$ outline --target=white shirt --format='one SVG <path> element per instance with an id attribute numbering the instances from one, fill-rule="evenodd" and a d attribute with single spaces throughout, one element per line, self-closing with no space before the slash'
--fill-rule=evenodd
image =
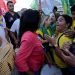
<path id="1" fill-rule="evenodd" d="M 15 32 L 16 30 L 18 36 L 19 32 L 19 28 L 20 24 L 19 26 L 20 22 L 20 19 L 16 19 L 18 20 L 15 20 L 10 30 L 11 32 Z"/>

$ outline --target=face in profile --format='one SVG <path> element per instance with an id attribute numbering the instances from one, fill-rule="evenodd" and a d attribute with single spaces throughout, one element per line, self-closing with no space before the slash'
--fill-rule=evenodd
<path id="1" fill-rule="evenodd" d="M 49 26 L 51 21 L 50 17 L 48 17 L 45 21 L 45 25 L 48 26 Z"/>
<path id="2" fill-rule="evenodd" d="M 53 14 L 51 14 L 50 19 L 51 17 L 51 22 L 55 22 L 56 20 L 55 15 Z"/>
<path id="3" fill-rule="evenodd" d="M 14 11 L 14 3 L 8 3 L 7 8 L 8 6 L 9 11 L 12 11 L 10 12 Z"/>

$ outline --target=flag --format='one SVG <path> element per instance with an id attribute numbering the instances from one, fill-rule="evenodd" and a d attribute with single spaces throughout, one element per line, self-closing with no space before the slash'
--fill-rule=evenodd
<path id="1" fill-rule="evenodd" d="M 54 6 L 54 0 L 33 0 L 31 4 L 31 8 L 34 9 L 39 9 L 39 5 L 41 4 L 40 8 L 41 7 L 40 9 L 44 10 L 43 11 L 46 15 L 50 15 L 50 11 L 51 13 Z M 41 2 L 41 3 L 40 4 L 40 2 Z"/>
<path id="2" fill-rule="evenodd" d="M 69 0 L 61 0 L 64 11 L 65 14 L 71 15 L 70 7 L 70 3 Z"/>
<path id="3" fill-rule="evenodd" d="M 46 15 L 50 15 L 50 14 L 52 11 L 55 4 L 54 2 L 56 1 L 53 0 L 41 0 L 41 5 L 42 9 Z"/>
<path id="4" fill-rule="evenodd" d="M 32 0 L 32 1 L 31 5 L 30 5 L 32 9 L 37 10 L 38 8 L 38 4 L 37 0 Z"/>

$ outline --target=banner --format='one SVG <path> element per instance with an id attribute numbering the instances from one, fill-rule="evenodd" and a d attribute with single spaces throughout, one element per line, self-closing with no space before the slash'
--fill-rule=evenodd
<path id="1" fill-rule="evenodd" d="M 64 11 L 65 14 L 71 15 L 70 7 L 70 3 L 69 0 L 61 0 L 62 2 L 62 4 Z"/>
<path id="2" fill-rule="evenodd" d="M 37 0 L 33 0 L 30 6 L 31 6 L 32 9 L 37 10 L 38 10 L 38 1 Z"/>
<path id="3" fill-rule="evenodd" d="M 54 3 L 55 0 L 33 0 L 31 4 L 31 8 L 34 9 L 38 9 L 39 7 L 39 1 L 41 1 L 41 8 L 46 15 L 50 15 L 50 12 L 52 12 L 52 10 L 55 4 L 54 5 L 55 1 Z"/>
<path id="4" fill-rule="evenodd" d="M 42 9 L 46 15 L 50 15 L 51 11 L 52 13 L 53 8 L 55 5 L 55 0 L 41 0 L 41 5 Z"/>

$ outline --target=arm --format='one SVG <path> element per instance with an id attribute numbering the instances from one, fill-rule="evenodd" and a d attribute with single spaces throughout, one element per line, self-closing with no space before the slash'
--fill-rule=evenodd
<path id="1" fill-rule="evenodd" d="M 8 42 L 10 42 L 10 39 L 8 33 L 8 31 L 5 27 L 4 31 L 5 29 L 5 36 Z"/>
<path id="2" fill-rule="evenodd" d="M 72 54 L 69 50 L 65 50 L 65 52 L 66 54 L 62 53 L 63 60 L 68 64 L 74 67 L 75 67 L 75 55 Z M 67 53 L 69 55 L 66 55 Z"/>
<path id="3" fill-rule="evenodd" d="M 47 60 L 48 65 L 51 66 L 52 64 L 52 59 L 49 52 L 46 53 L 45 51 L 44 54 Z"/>
<path id="4" fill-rule="evenodd" d="M 70 53 L 68 49 L 70 44 L 72 44 L 70 42 L 64 43 L 63 47 L 64 46 L 61 51 L 60 49 L 57 45 L 54 38 L 49 38 L 47 35 L 46 39 L 54 46 L 55 50 L 55 51 L 60 58 L 66 63 L 73 66 L 74 68 L 75 64 L 75 54 L 74 56 L 71 52 Z"/>
<path id="5" fill-rule="evenodd" d="M 19 44 L 18 43 L 18 35 L 16 38 L 15 33 L 16 31 L 17 33 L 17 29 L 18 21 L 17 23 L 18 20 L 19 19 L 15 20 L 15 21 L 12 26 L 10 30 L 10 34 L 11 36 L 14 40 L 15 45 Z"/>
<path id="6" fill-rule="evenodd" d="M 55 51 L 58 56 L 62 59 L 62 55 L 60 54 L 62 54 L 62 50 L 60 50 L 60 49 L 56 43 L 56 41 L 54 37 L 51 37 L 47 35 L 43 36 L 50 42 L 51 45 L 52 43 L 52 47 L 53 46 Z"/>
<path id="7" fill-rule="evenodd" d="M 46 40 L 40 39 L 42 43 L 42 44 L 47 43 L 49 42 Z"/>
<path id="8" fill-rule="evenodd" d="M 15 35 L 13 31 L 12 33 L 10 30 L 10 34 L 11 36 L 14 40 L 16 47 L 18 43 L 18 40 Z"/>

